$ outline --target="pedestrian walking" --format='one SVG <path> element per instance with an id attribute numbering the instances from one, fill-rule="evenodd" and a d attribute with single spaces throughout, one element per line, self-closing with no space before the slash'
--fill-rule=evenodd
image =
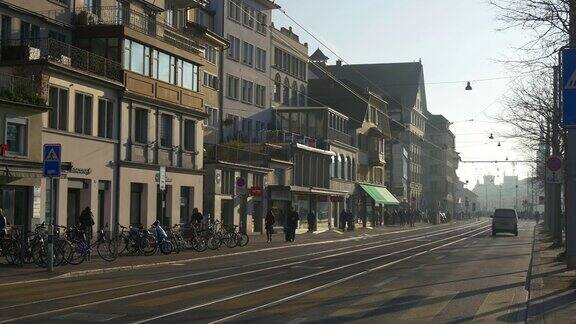
<path id="1" fill-rule="evenodd" d="M 343 208 L 339 216 L 339 226 L 342 231 L 344 231 L 346 230 L 347 214 L 345 210 Z"/>
<path id="2" fill-rule="evenodd" d="M 316 215 L 315 215 L 313 210 L 310 210 L 310 211 L 307 216 L 308 230 L 308 232 L 313 232 L 315 231 L 315 227 Z"/>
<path id="3" fill-rule="evenodd" d="M 275 223 L 275 218 L 273 213 L 272 210 L 269 210 L 265 218 L 265 228 L 267 236 L 267 242 L 272 242 L 273 228 L 273 227 Z"/>
<path id="4" fill-rule="evenodd" d="M 293 207 L 290 207 L 290 210 L 288 214 L 288 220 L 287 222 L 288 226 L 287 231 L 288 229 L 288 233 L 286 237 L 287 241 L 294 242 L 296 229 L 298 225 L 299 216 L 297 212 L 295 211 Z"/>
<path id="5" fill-rule="evenodd" d="M 354 217 L 353 213 L 349 210 L 347 212 L 347 219 L 348 227 L 348 231 L 354 231 L 355 226 L 354 225 Z"/>
<path id="6" fill-rule="evenodd" d="M 79 217 L 79 222 L 80 228 L 83 234 L 83 238 L 86 242 L 90 243 L 92 238 L 92 226 L 94 226 L 95 222 L 94 223 L 93 215 L 89 206 L 87 206 L 81 213 Z"/>

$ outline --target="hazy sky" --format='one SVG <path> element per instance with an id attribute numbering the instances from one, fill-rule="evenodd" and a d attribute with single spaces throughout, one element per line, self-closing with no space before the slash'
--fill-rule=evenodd
<path id="1" fill-rule="evenodd" d="M 451 130 L 456 134 L 457 148 L 464 160 L 506 160 L 523 159 L 522 154 L 514 149 L 515 145 L 512 141 L 498 138 L 497 134 L 503 132 L 507 126 L 495 123 L 490 117 L 499 114 L 502 108 L 501 98 L 508 88 L 509 79 L 472 82 L 473 91 L 465 91 L 466 80 L 506 77 L 514 78 L 499 61 L 516 55 L 511 47 L 521 45 L 524 39 L 520 31 L 496 31 L 502 25 L 496 19 L 496 10 L 484 0 L 358 0 L 354 1 L 334 0 L 276 0 L 278 4 L 294 19 L 349 63 L 409 62 L 421 59 L 424 66 L 428 106 L 431 113 L 444 115 L 453 123 Z M 458 173 L 462 181 L 469 180 L 472 187 L 482 174 L 505 175 L 517 174 L 521 178 L 525 178 L 528 171 L 527 165 L 499 164 L 473 164 L 461 163 Z M 332 59 L 334 55 L 293 23 L 281 11 L 275 11 L 273 18 L 277 28 L 281 26 L 292 26 L 303 42 L 308 42 L 310 54 L 320 46 L 324 53 Z M 432 84 L 451 81 L 463 81 L 451 84 Z M 487 138 L 493 132 L 497 139 L 491 141 Z M 474 118 L 476 122 L 462 122 Z M 496 146 L 499 140 L 503 146 Z"/>

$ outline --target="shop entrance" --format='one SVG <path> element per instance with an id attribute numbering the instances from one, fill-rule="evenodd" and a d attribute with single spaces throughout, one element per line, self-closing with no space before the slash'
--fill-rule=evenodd
<path id="1" fill-rule="evenodd" d="M 234 225 L 233 203 L 233 200 L 222 200 L 221 203 L 221 219 L 222 223 L 226 226 L 230 226 Z"/>
<path id="2" fill-rule="evenodd" d="M 29 189 L 25 188 L 7 187 L 0 187 L 0 206 L 3 210 L 8 223 L 11 225 L 29 227 L 31 217 L 29 216 L 30 206 Z"/>
<path id="3" fill-rule="evenodd" d="M 80 211 L 80 189 L 70 188 L 68 189 L 67 210 L 67 226 L 75 226 L 78 222 Z"/>

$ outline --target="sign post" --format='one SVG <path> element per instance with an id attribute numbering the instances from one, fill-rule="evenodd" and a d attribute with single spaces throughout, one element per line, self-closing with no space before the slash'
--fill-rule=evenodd
<path id="1" fill-rule="evenodd" d="M 48 238 L 46 255 L 47 257 L 46 263 L 48 272 L 53 272 L 54 257 L 53 240 L 54 242 L 53 233 L 53 228 L 55 217 L 55 199 L 56 195 L 54 193 L 54 178 L 59 178 L 61 175 L 61 154 L 62 152 L 60 144 L 45 144 L 43 147 L 43 175 L 49 179 L 50 193 L 50 202 L 49 211 L 47 219 Z"/>
<path id="2" fill-rule="evenodd" d="M 167 224 L 164 224 L 166 211 L 166 167 L 164 166 L 160 166 L 159 175 L 159 188 L 161 191 L 161 218 L 160 222 L 163 227 Z"/>

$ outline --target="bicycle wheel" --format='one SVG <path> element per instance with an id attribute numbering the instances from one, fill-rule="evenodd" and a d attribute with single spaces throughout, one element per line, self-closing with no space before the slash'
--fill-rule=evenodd
<path id="1" fill-rule="evenodd" d="M 47 253 L 46 248 L 42 242 L 38 242 L 31 246 L 31 253 L 34 264 L 38 266 L 43 268 L 47 266 Z"/>
<path id="2" fill-rule="evenodd" d="M 249 236 L 245 233 L 239 233 L 238 235 L 237 233 L 238 246 L 242 247 L 246 246 L 249 242 Z"/>
<path id="3" fill-rule="evenodd" d="M 167 240 L 165 240 L 161 242 L 159 248 L 160 248 L 160 252 L 165 255 L 171 254 L 174 250 L 174 246 L 172 242 Z"/>
<path id="4" fill-rule="evenodd" d="M 117 259 L 118 255 L 116 251 L 119 250 L 117 246 L 115 247 L 112 242 L 111 242 L 102 241 L 97 244 L 97 250 L 98 254 L 102 259 L 106 261 L 111 262 Z"/>
<path id="5" fill-rule="evenodd" d="M 200 252 L 204 252 L 207 248 L 207 243 L 204 238 L 203 238 L 199 236 L 195 236 L 191 241 L 192 247 L 195 251 Z"/>
<path id="6" fill-rule="evenodd" d="M 147 234 L 140 238 L 139 244 L 138 245 L 139 251 L 143 254 L 147 256 L 151 256 L 157 252 L 158 246 L 157 241 L 155 237 Z"/>
<path id="7" fill-rule="evenodd" d="M 72 243 L 73 250 L 70 258 L 68 262 L 73 265 L 78 265 L 84 262 L 87 256 L 87 254 L 88 248 L 86 243 L 82 240 L 77 240 L 73 242 Z"/>
<path id="8" fill-rule="evenodd" d="M 229 248 L 233 248 L 237 246 L 238 242 L 237 238 L 235 233 L 226 233 L 222 239 L 223 243 Z"/>
<path id="9" fill-rule="evenodd" d="M 20 245 L 17 241 L 12 241 L 5 246 L 5 257 L 8 264 L 13 265 L 21 264 L 20 249 Z"/>
<path id="10" fill-rule="evenodd" d="M 215 250 L 219 249 L 222 243 L 222 241 L 220 237 L 217 233 L 213 233 L 208 239 L 208 248 L 212 249 L 210 250 Z"/>
<path id="11" fill-rule="evenodd" d="M 73 253 L 73 247 L 71 243 L 67 240 L 62 239 L 58 240 L 56 244 L 57 248 L 55 255 L 58 254 L 57 263 L 58 266 L 67 264 L 72 257 Z"/>

